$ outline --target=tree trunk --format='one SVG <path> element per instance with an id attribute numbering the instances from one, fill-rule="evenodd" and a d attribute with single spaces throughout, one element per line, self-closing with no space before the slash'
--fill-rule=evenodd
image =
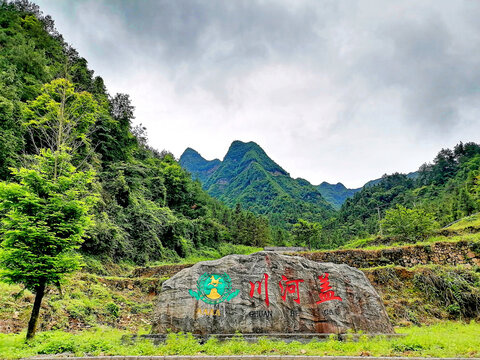
<path id="1" fill-rule="evenodd" d="M 42 280 L 36 289 L 36 294 L 34 303 L 30 319 L 28 324 L 28 328 L 26 338 L 27 341 L 31 339 L 35 336 L 38 319 L 42 301 L 45 291 L 46 284 L 44 280 Z"/>

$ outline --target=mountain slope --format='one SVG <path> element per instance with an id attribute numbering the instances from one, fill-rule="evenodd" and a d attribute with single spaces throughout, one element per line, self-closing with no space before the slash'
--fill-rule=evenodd
<path id="1" fill-rule="evenodd" d="M 274 225 L 287 228 L 301 217 L 313 221 L 321 221 L 331 216 L 333 212 L 332 206 L 325 200 L 317 189 L 307 181 L 302 179 L 294 179 L 290 177 L 289 173 L 272 160 L 259 145 L 253 142 L 246 143 L 234 140 L 219 167 L 202 181 L 204 189 L 211 195 L 219 199 L 231 207 L 239 203 L 245 208 L 259 214 L 265 214 Z M 187 149 L 181 157 L 180 162 L 184 168 L 192 173 L 198 173 L 198 169 L 205 165 L 206 161 L 200 156 L 192 158 L 192 149 Z"/>
<path id="2" fill-rule="evenodd" d="M 385 175 L 380 179 L 368 183 L 358 192 L 343 204 L 338 214 L 339 228 L 348 229 L 348 234 L 342 234 L 342 238 L 362 236 L 379 232 L 379 223 L 378 219 L 384 217 L 387 210 L 399 205 L 409 208 L 420 208 L 433 215 L 436 221 L 442 226 L 480 210 L 480 188 L 479 184 L 480 162 L 480 145 L 473 143 L 459 143 L 452 149 L 442 149 L 431 163 L 422 165 L 418 171 L 405 174 L 396 173 L 389 175 Z"/>
<path id="3" fill-rule="evenodd" d="M 334 208 L 338 210 L 347 199 L 352 197 L 357 192 L 361 190 L 361 188 L 353 189 L 349 189 L 345 187 L 342 183 L 332 184 L 326 182 L 322 182 L 321 184 L 316 187 L 322 195 Z"/>
<path id="4" fill-rule="evenodd" d="M 220 165 L 222 161 L 216 159 L 209 161 L 205 159 L 196 151 L 190 148 L 187 148 L 182 155 L 179 162 L 182 167 L 190 172 L 194 180 L 198 180 L 203 184 Z"/>

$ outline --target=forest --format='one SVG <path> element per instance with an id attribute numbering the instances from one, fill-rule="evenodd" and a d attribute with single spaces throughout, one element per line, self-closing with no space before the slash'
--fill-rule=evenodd
<path id="1" fill-rule="evenodd" d="M 141 126 L 133 127 L 134 109 L 127 94 L 109 94 L 102 78 L 94 75 L 87 62 L 56 30 L 51 16 L 44 16 L 35 4 L 24 1 L 6 2 L 0 2 L 0 180 L 7 182 L 19 182 L 17 170 L 27 167 L 43 149 L 55 150 L 58 125 L 50 118 L 49 111 L 56 107 L 64 107 L 70 122 L 64 128 L 72 134 L 63 137 L 66 146 L 70 147 L 71 163 L 76 169 L 95 174 L 90 191 L 94 192 L 97 199 L 91 210 L 91 222 L 86 231 L 80 250 L 85 254 L 141 264 L 154 261 L 173 261 L 204 249 L 214 248 L 223 242 L 240 245 L 262 246 L 270 241 L 270 227 L 265 218 L 239 208 L 231 209 L 206 194 L 167 150 L 159 151 L 148 146 L 146 129 Z M 66 91 L 70 94 L 63 102 L 59 94 Z"/>
<path id="2" fill-rule="evenodd" d="M 471 215 L 479 211 L 480 147 L 477 143 L 459 143 L 452 149 L 441 149 L 432 162 L 423 164 L 413 176 L 397 173 L 383 176 L 377 184 L 370 186 L 365 186 L 351 198 L 346 201 L 339 211 L 334 221 L 328 226 L 332 239 L 348 239 L 367 236 L 371 234 L 380 234 L 381 230 L 380 221 L 388 210 L 400 206 L 411 209 L 420 209 L 426 213 L 432 215 L 439 227 L 443 227 L 463 217 Z"/>

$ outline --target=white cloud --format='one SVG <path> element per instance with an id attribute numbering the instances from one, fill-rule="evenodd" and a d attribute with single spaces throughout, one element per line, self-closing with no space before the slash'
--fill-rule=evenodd
<path id="1" fill-rule="evenodd" d="M 480 27 L 478 22 L 480 6 L 471 1 L 406 1 L 398 3 L 380 1 L 257 1 L 243 2 L 179 0 L 173 1 L 104 1 L 83 0 L 72 2 L 40 0 L 39 4 L 44 12 L 53 16 L 59 30 L 105 81 L 110 92 L 129 92 L 136 107 L 136 122 L 147 126 L 151 145 L 160 149 L 169 149 L 179 156 L 186 147 L 194 148 L 207 158 L 222 158 L 231 142 L 235 139 L 258 142 L 273 159 L 293 175 L 305 178 L 313 183 L 342 181 L 347 186 L 356 187 L 385 173 L 415 171 L 421 163 L 431 160 L 442 147 L 451 147 L 460 141 L 480 141 Z"/>

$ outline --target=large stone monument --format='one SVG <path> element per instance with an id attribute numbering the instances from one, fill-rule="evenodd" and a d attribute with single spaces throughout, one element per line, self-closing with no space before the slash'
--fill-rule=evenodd
<path id="1" fill-rule="evenodd" d="M 244 334 L 259 333 L 263 334 L 288 333 L 343 333 L 349 330 L 389 334 L 393 331 L 381 299 L 366 277 L 361 271 L 343 264 L 317 263 L 301 257 L 282 255 L 270 252 L 260 252 L 250 255 L 230 255 L 218 260 L 201 262 L 181 271 L 165 282 L 155 305 L 152 334 L 161 334 L 170 330 L 175 332 L 182 331 L 197 334 L 232 334 L 238 331 Z"/>

